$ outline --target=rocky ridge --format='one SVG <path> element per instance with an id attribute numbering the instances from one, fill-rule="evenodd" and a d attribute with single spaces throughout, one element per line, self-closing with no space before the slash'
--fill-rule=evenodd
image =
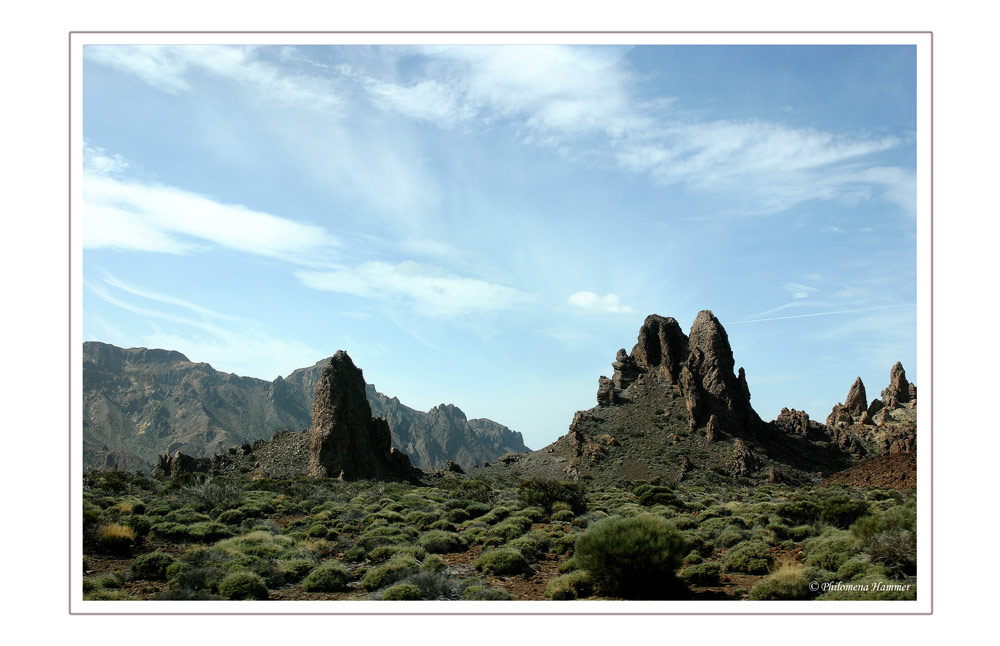
<path id="1" fill-rule="evenodd" d="M 514 470 L 526 476 L 610 481 L 660 478 L 665 481 L 697 480 L 707 482 L 812 482 L 848 467 L 869 452 L 862 440 L 851 433 L 810 420 L 805 412 L 787 408 L 772 422 L 763 422 L 750 403 L 751 397 L 744 369 L 736 367 L 727 332 L 712 312 L 705 310 L 699 313 L 686 336 L 674 318 L 651 315 L 644 320 L 631 353 L 620 348 L 612 365 L 612 376 L 598 378 L 597 407 L 575 413 L 567 434 L 539 451 L 507 456 L 472 473 Z M 854 415 L 866 411 L 864 385 L 857 381 L 844 408 Z M 898 378 L 890 389 L 892 393 L 911 392 Z"/>
<path id="2" fill-rule="evenodd" d="M 216 371 L 209 364 L 191 362 L 180 352 L 140 348 L 126 349 L 98 342 L 86 342 L 83 350 L 84 468 L 89 469 L 151 470 L 163 453 L 172 455 L 178 451 L 199 458 L 228 452 L 229 447 L 244 447 L 272 436 L 280 430 L 309 428 L 316 386 L 330 358 L 270 382 Z M 388 418 L 393 446 L 409 455 L 416 467 L 442 468 L 449 460 L 465 466 L 492 460 L 506 453 L 528 451 L 521 434 L 491 420 L 468 420 L 459 407 L 443 405 L 427 413 L 408 407 L 366 384 L 366 394 L 375 416 Z"/>

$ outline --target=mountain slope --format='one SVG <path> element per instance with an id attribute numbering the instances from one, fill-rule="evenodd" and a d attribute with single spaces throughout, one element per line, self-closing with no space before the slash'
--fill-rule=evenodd
<path id="1" fill-rule="evenodd" d="M 329 358 L 270 382 L 216 371 L 209 364 L 192 362 L 180 352 L 140 348 L 125 349 L 98 342 L 83 343 L 84 468 L 150 469 L 160 453 L 180 451 L 195 457 L 212 456 L 233 446 L 268 438 L 281 429 L 297 430 L 309 427 L 316 386 Z M 398 399 L 385 396 L 368 383 L 365 391 L 375 416 L 388 418 L 393 446 L 409 455 L 414 465 L 423 468 L 441 467 L 448 459 L 465 466 L 494 459 L 507 452 L 526 451 L 521 434 L 489 420 L 467 420 L 460 408 L 441 405 L 426 413 L 402 405 Z"/>

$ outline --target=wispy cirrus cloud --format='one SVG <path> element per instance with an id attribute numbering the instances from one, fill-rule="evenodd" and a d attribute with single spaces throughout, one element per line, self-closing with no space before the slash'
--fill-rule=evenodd
<path id="1" fill-rule="evenodd" d="M 123 177 L 118 173 L 129 166 L 128 161 L 99 149 L 91 148 L 91 154 L 85 154 L 82 188 L 83 206 L 83 244 L 85 249 L 118 249 L 180 254 L 192 253 L 218 247 L 307 265 L 328 256 L 340 242 L 323 228 L 238 205 L 219 202 L 209 197 L 174 187 Z"/>
<path id="2" fill-rule="evenodd" d="M 439 267 L 408 261 L 400 263 L 368 262 L 352 267 L 344 267 L 330 271 L 300 271 L 295 274 L 306 286 L 319 290 L 347 294 L 370 299 L 401 301 L 407 303 L 418 313 L 427 317 L 443 319 L 457 318 L 475 314 L 487 314 L 509 309 L 530 299 L 530 295 L 511 287 L 485 280 L 452 274 Z"/>
<path id="3" fill-rule="evenodd" d="M 107 340 L 124 345 L 163 348 L 180 351 L 194 362 L 211 356 L 215 369 L 268 379 L 291 373 L 292 369 L 313 363 L 324 354 L 305 343 L 275 335 L 255 321 L 224 314 L 186 300 L 127 283 L 106 272 L 101 280 L 84 280 L 84 286 L 87 291 L 109 305 L 141 317 L 145 325 L 144 331 L 127 335 L 106 325 L 100 327 L 104 335 L 110 332 L 120 335 Z M 166 324 L 170 331 L 165 331 L 161 324 Z"/>

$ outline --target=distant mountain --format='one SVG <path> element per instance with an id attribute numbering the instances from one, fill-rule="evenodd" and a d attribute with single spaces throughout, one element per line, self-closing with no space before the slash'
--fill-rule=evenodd
<path id="1" fill-rule="evenodd" d="M 160 454 L 179 451 L 198 458 L 222 453 L 230 447 L 269 438 L 282 429 L 300 430 L 309 427 L 316 385 L 330 357 L 271 382 L 217 371 L 206 363 L 195 363 L 179 352 L 144 348 L 125 349 L 99 342 L 85 342 L 83 351 L 84 469 L 150 469 Z M 367 383 L 366 392 L 374 416 L 388 419 L 393 446 L 407 454 L 417 468 L 440 468 L 448 459 L 466 467 L 492 460 L 506 453 L 528 451 L 520 433 L 487 419 L 468 420 L 460 408 L 443 404 L 426 413 L 403 405 L 397 398 L 384 395 Z"/>

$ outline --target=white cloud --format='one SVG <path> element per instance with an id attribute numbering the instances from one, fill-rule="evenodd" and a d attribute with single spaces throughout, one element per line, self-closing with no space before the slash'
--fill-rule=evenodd
<path id="1" fill-rule="evenodd" d="M 109 304 L 142 317 L 150 327 L 148 331 L 128 336 L 105 326 L 104 330 L 120 335 L 107 340 L 114 343 L 179 350 L 195 363 L 211 357 L 213 367 L 220 370 L 270 380 L 279 375 L 286 375 L 296 368 L 313 363 L 325 354 L 294 339 L 282 338 L 271 334 L 256 322 L 223 314 L 178 298 L 129 285 L 109 274 L 100 282 L 84 281 L 87 290 Z M 198 316 L 194 318 L 155 308 L 142 301 L 150 301 L 195 312 Z M 165 321 L 188 329 L 187 333 L 164 332 L 154 321 Z M 137 302 L 129 297 L 140 297 Z"/>
<path id="2" fill-rule="evenodd" d="M 784 288 L 791 293 L 793 298 L 798 299 L 803 299 L 808 297 L 812 293 L 817 291 L 817 288 L 797 283 L 785 283 Z"/>
<path id="3" fill-rule="evenodd" d="M 570 295 L 567 299 L 567 303 L 587 312 L 606 314 L 633 313 L 635 310 L 631 307 L 620 303 L 618 295 L 611 293 L 601 296 L 593 292 L 585 291 L 579 291 Z"/>
<path id="4" fill-rule="evenodd" d="M 234 81 L 269 102 L 277 102 L 327 113 L 344 105 L 337 89 L 328 77 L 296 74 L 265 61 L 257 56 L 259 48 L 251 46 L 187 45 L 101 45 L 85 47 L 84 60 L 112 67 L 133 75 L 153 87 L 167 93 L 176 94 L 190 90 L 198 74 L 205 74 Z"/>
<path id="5" fill-rule="evenodd" d="M 380 262 L 368 262 L 355 267 L 347 267 L 332 271 L 300 271 L 295 274 L 306 286 L 320 290 L 349 294 L 366 298 L 401 300 L 410 303 L 419 314 L 434 318 L 452 318 L 470 315 L 492 313 L 508 309 L 527 299 L 527 295 L 516 289 L 483 280 L 448 274 L 438 267 L 407 261 L 396 265 Z"/>
<path id="6" fill-rule="evenodd" d="M 83 178 L 83 245 L 88 249 L 111 248 L 176 253 L 190 253 L 218 246 L 242 252 L 306 264 L 323 260 L 339 242 L 320 227 L 253 210 L 240 205 L 219 203 L 208 197 L 172 187 L 122 179 L 85 171 Z"/>

